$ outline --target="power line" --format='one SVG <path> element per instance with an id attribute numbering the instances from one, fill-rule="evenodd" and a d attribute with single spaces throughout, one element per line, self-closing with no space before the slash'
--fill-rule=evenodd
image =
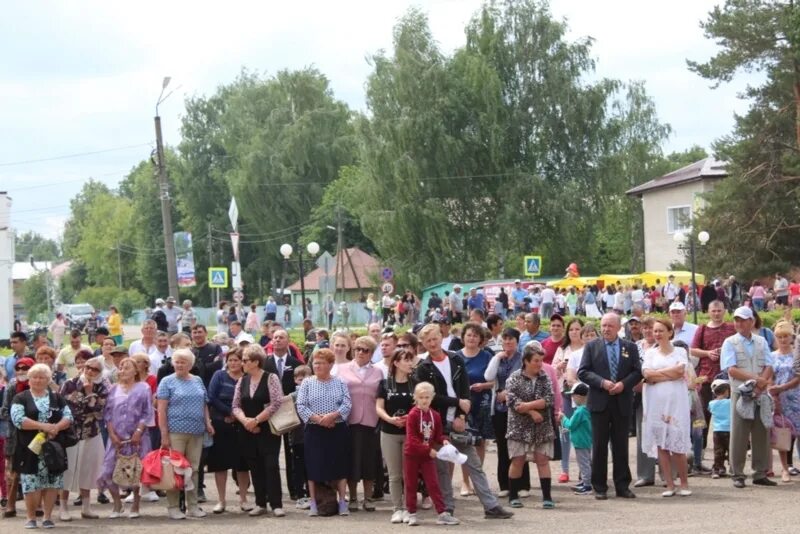
<path id="1" fill-rule="evenodd" d="M 9 192 L 14 192 L 48 187 L 84 181 L 94 178 L 118 175 L 129 172 L 129 169 L 124 169 L 122 170 L 100 174 L 96 174 L 92 176 L 78 178 L 67 180 L 62 180 L 55 182 L 39 184 L 22 187 L 10 187 Z"/>
<path id="2" fill-rule="evenodd" d="M 112 148 L 86 152 L 63 155 L 27 160 L 8 162 L 0 162 L 0 167 L 6 167 L 53 161 L 82 157 L 106 153 L 144 147 L 145 146 L 152 146 L 153 142 L 151 142 Z"/>

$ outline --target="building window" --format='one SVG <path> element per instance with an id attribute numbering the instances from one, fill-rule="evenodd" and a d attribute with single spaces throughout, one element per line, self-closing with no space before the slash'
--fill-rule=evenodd
<path id="1" fill-rule="evenodd" d="M 680 231 L 688 231 L 691 227 L 691 206 L 677 206 L 667 208 L 668 230 L 669 233 L 674 233 Z"/>

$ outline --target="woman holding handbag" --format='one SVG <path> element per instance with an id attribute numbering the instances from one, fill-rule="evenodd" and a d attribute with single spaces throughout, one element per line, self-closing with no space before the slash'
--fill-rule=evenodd
<path id="1" fill-rule="evenodd" d="M 113 498 L 113 510 L 109 517 L 113 519 L 123 516 L 123 504 L 120 497 L 119 477 L 115 480 L 115 470 L 125 464 L 136 465 L 151 450 L 150 437 L 146 427 L 153 422 L 154 414 L 151 389 L 142 379 L 138 367 L 133 359 L 126 358 L 121 362 L 117 375 L 117 383 L 112 386 L 108 394 L 108 399 L 105 407 L 104 416 L 109 435 L 104 458 L 102 472 L 98 480 L 98 486 L 102 489 L 108 488 Z M 134 501 L 128 517 L 135 518 L 139 516 L 140 495 L 138 479 L 128 486 L 133 489 Z"/>
<path id="2" fill-rule="evenodd" d="M 102 357 L 93 357 L 89 350 L 79 350 L 75 356 L 75 365 L 79 375 L 65 382 L 61 389 L 61 393 L 71 410 L 73 417 L 73 429 L 78 440 L 77 445 L 67 448 L 68 468 L 64 477 L 64 489 L 61 494 L 59 518 L 63 521 L 71 521 L 68 509 L 69 492 L 79 492 L 82 506 L 81 517 L 85 519 L 98 519 L 98 515 L 90 509 L 90 490 L 97 487 L 97 481 L 102 470 L 104 450 L 100 427 L 108 395 L 108 383 L 103 377 Z"/>
<path id="3" fill-rule="evenodd" d="M 245 512 L 253 511 L 253 506 L 247 502 L 247 491 L 250 481 L 247 463 L 239 447 L 237 435 L 241 429 L 232 411 L 232 404 L 237 384 L 243 375 L 242 350 L 237 346 L 225 355 L 225 368 L 215 372 L 211 379 L 209 386 L 210 416 L 215 429 L 214 442 L 210 449 L 206 463 L 208 471 L 214 474 L 219 500 L 213 511 L 216 515 L 226 511 L 226 495 L 227 475 L 229 470 L 235 470 L 239 489 L 240 509 Z"/>
<path id="4" fill-rule="evenodd" d="M 60 433 L 65 431 L 72 425 L 72 415 L 69 407 L 62 397 L 49 388 L 53 371 L 45 364 L 36 364 L 31 367 L 27 375 L 30 388 L 14 397 L 10 411 L 11 422 L 18 429 L 16 447 L 14 453 L 14 471 L 20 474 L 22 488 L 25 499 L 27 519 L 26 528 L 37 528 L 36 510 L 43 502 L 43 528 L 51 528 L 55 527 L 51 516 L 59 490 L 63 489 L 63 471 L 57 472 L 50 471 L 45 461 L 44 454 L 36 454 L 28 447 L 34 440 L 43 437 L 49 441 L 56 441 Z"/>
<path id="5" fill-rule="evenodd" d="M 795 358 L 793 348 L 794 334 L 792 324 L 785 320 L 780 320 L 775 325 L 774 332 L 778 348 L 772 354 L 774 361 L 774 385 L 769 388 L 769 392 L 776 401 L 776 420 L 779 420 L 780 428 L 793 428 L 796 432 L 800 427 L 800 376 L 796 375 L 794 370 Z M 788 451 L 778 450 L 782 465 L 782 481 L 786 483 L 791 482 L 788 463 Z"/>
<path id="6" fill-rule="evenodd" d="M 239 438 L 239 449 L 246 459 L 254 487 L 256 506 L 249 512 L 249 516 L 259 516 L 267 514 L 267 500 L 275 517 L 284 517 L 285 513 L 282 507 L 282 494 L 279 467 L 280 437 L 272 433 L 269 426 L 269 419 L 280 407 L 283 400 L 283 392 L 281 382 L 276 373 L 267 372 L 262 368 L 267 355 L 260 345 L 252 344 L 243 349 L 242 360 L 244 374 L 235 386 L 232 403 L 232 414 L 242 427 L 237 427 Z"/>

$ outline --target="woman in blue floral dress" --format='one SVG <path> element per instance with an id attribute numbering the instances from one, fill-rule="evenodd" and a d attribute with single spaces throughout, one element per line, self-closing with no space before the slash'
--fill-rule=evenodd
<path id="1" fill-rule="evenodd" d="M 774 332 L 778 348 L 772 354 L 774 361 L 774 385 L 770 387 L 769 391 L 773 398 L 777 400 L 776 407 L 776 417 L 779 411 L 791 425 L 785 425 L 800 431 L 800 386 L 800 378 L 794 372 L 793 335 L 792 323 L 782 320 L 775 324 Z M 787 452 L 781 450 L 780 454 L 783 470 L 781 479 L 785 482 L 791 481 L 788 466 Z"/>
<path id="2" fill-rule="evenodd" d="M 50 528 L 54 526 L 51 516 L 59 490 L 63 489 L 63 473 L 50 473 L 44 463 L 43 459 L 32 452 L 28 446 L 39 432 L 47 433 L 48 439 L 53 439 L 61 432 L 69 428 L 72 423 L 72 414 L 65 400 L 57 393 L 52 392 L 48 387 L 52 379 L 52 370 L 45 364 L 36 364 L 29 369 L 28 376 L 30 389 L 14 396 L 10 412 L 11 421 L 18 430 L 18 438 L 14 456 L 14 470 L 21 474 L 21 482 L 26 504 L 27 518 L 26 528 L 37 528 L 35 513 L 41 501 L 43 504 L 43 528 Z"/>

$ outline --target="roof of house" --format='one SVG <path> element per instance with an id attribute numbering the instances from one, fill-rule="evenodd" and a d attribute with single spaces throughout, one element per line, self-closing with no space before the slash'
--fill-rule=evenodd
<path id="1" fill-rule="evenodd" d="M 665 175 L 651 180 L 626 191 L 626 195 L 631 195 L 640 196 L 644 193 L 659 189 L 677 186 L 706 179 L 720 179 L 728 176 L 725 162 L 717 160 L 712 157 L 708 157 L 674 171 Z"/>
<path id="2" fill-rule="evenodd" d="M 33 266 L 30 262 L 15 262 L 12 267 L 12 280 L 27 280 L 39 272 L 49 271 L 53 266 L 52 262 L 46 261 L 35 261 Z"/>
<path id="3" fill-rule="evenodd" d="M 378 275 L 380 264 L 378 259 L 371 256 L 357 247 L 347 248 L 343 258 L 344 280 L 344 289 L 357 289 L 359 286 L 364 289 L 371 289 L 376 287 L 372 280 Z M 320 279 L 324 274 L 322 268 L 318 267 L 304 277 L 305 291 L 320 291 Z M 300 281 L 298 280 L 286 288 L 292 291 L 300 291 Z M 338 262 L 338 255 L 335 255 L 333 262 L 334 269 L 329 276 L 335 276 L 335 267 Z M 340 272 L 337 282 L 337 289 L 341 289 L 342 274 Z M 353 271 L 354 271 L 358 278 L 356 281 Z M 338 263 L 340 271 L 342 264 Z"/>

